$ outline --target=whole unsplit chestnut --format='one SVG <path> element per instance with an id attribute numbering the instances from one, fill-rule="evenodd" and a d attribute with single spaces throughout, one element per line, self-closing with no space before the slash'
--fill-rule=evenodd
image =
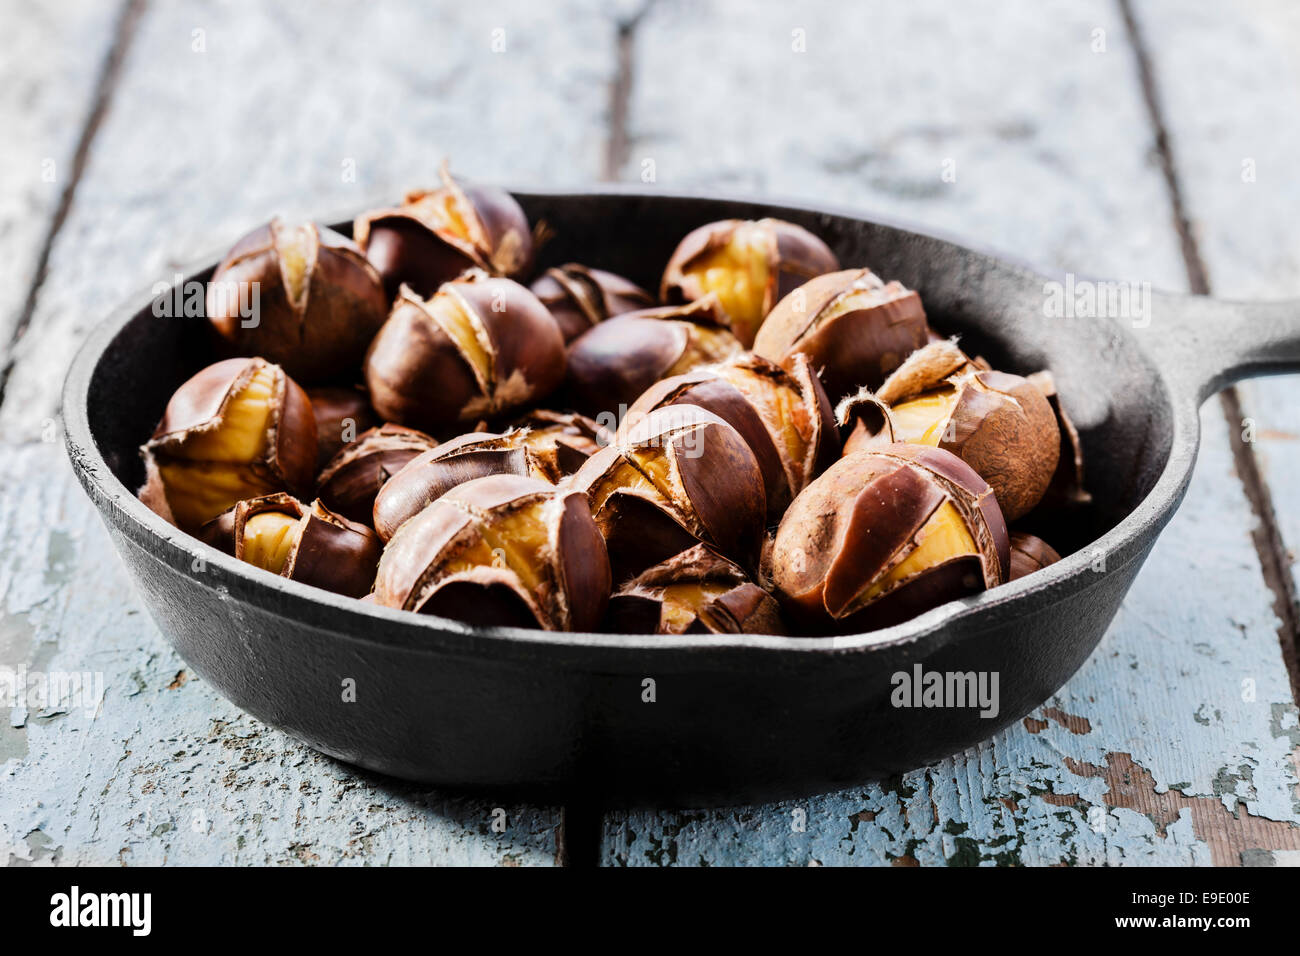
<path id="1" fill-rule="evenodd" d="M 778 603 L 770 594 L 752 582 L 740 567 L 704 545 L 698 545 L 650 568 L 621 586 L 610 599 L 605 626 L 606 630 L 623 633 L 692 634 L 784 634 Z"/>
<path id="2" fill-rule="evenodd" d="M 532 234 L 524 212 L 508 192 L 492 186 L 462 184 L 451 176 L 445 162 L 439 171 L 444 185 L 434 190 L 409 192 L 400 206 L 370 211 L 355 219 L 354 237 L 382 278 L 391 301 L 404 283 L 420 296 L 429 297 L 445 282 L 453 279 L 469 268 L 478 268 L 495 275 L 511 277 L 524 272 L 531 260 L 533 249 Z"/>
<path id="3" fill-rule="evenodd" d="M 240 502 L 200 528 L 198 537 L 238 559 L 290 579 L 352 597 L 360 597 L 370 592 L 383 544 L 369 528 L 332 512 L 317 499 L 309 508 L 289 494 L 277 493 Z"/>
<path id="4" fill-rule="evenodd" d="M 751 572 L 757 569 L 766 513 L 762 473 L 752 451 L 739 432 L 717 415 L 692 405 L 670 405 L 655 409 L 618 434 L 614 442 L 591 456 L 569 481 L 588 495 L 595 520 L 606 540 L 616 580 L 620 582 L 702 541 Z"/>
<path id="5" fill-rule="evenodd" d="M 950 341 L 931 343 L 911 355 L 874 394 L 865 391 L 842 401 L 839 411 L 840 422 L 853 428 L 845 443 L 845 454 L 906 442 L 940 447 L 964 460 L 992 487 L 1005 518 L 1013 521 L 1030 511 L 1042 499 L 1057 470 L 1061 436 L 1054 412 L 1040 389 L 1028 379 L 977 366 Z"/>
<path id="6" fill-rule="evenodd" d="M 576 471 L 609 437 L 600 426 L 575 414 L 564 415 L 539 409 L 523 420 L 537 426 L 522 425 L 503 434 L 480 431 L 459 436 L 419 455 L 385 484 L 374 501 L 373 526 L 382 539 L 389 540 L 400 525 L 455 486 L 470 480 L 494 474 L 512 474 L 540 479 L 553 484 Z"/>
<path id="7" fill-rule="evenodd" d="M 815 277 L 783 298 L 771 311 L 754 340 L 753 351 L 779 364 L 787 364 L 795 353 L 804 353 L 820 377 L 833 403 L 863 387 L 875 388 L 913 351 L 927 343 L 928 327 L 920 296 L 896 281 L 885 283 L 868 269 L 852 269 Z"/>
<path id="8" fill-rule="evenodd" d="M 307 394 L 278 366 L 259 358 L 234 358 L 212 364 L 183 383 L 172 396 L 153 435 L 142 448 L 147 480 L 139 495 L 147 506 L 184 530 L 192 532 L 241 500 L 280 491 L 301 494 L 310 490 L 316 455 L 316 424 Z"/>
<path id="9" fill-rule="evenodd" d="M 555 318 L 567 343 L 597 324 L 615 315 L 654 306 L 654 297 L 629 280 L 609 272 L 572 263 L 548 269 L 529 287 Z"/>
<path id="10" fill-rule="evenodd" d="M 875 451 L 853 454 L 840 459 L 796 498 L 779 525 L 770 565 L 784 608 L 807 629 L 830 633 L 848 633 L 892 625 L 953 599 L 982 591 L 1008 580 L 1009 540 L 1005 523 L 991 489 L 965 462 L 943 449 L 897 443 Z"/>
<path id="11" fill-rule="evenodd" d="M 768 218 L 755 221 L 727 220 L 710 223 L 691 231 L 679 244 L 663 272 L 660 295 L 666 303 L 693 302 L 711 293 L 719 296 L 723 324 L 729 328 L 744 348 L 752 347 L 761 324 L 778 301 L 811 278 L 840 269 L 837 258 L 822 240 L 800 226 L 777 219 Z"/>
<path id="12" fill-rule="evenodd" d="M 724 362 L 701 367 L 654 384 L 630 407 L 622 427 L 626 428 L 653 409 L 673 404 L 691 404 L 707 409 L 732 425 L 750 445 L 763 475 L 769 519 L 778 519 L 793 498 L 818 474 L 839 457 L 839 438 L 829 401 L 822 386 L 802 355 L 795 355 L 789 371 L 749 352 Z"/>
<path id="13" fill-rule="evenodd" d="M 323 386 L 306 389 L 312 406 L 317 428 L 317 470 L 321 469 L 345 446 L 355 441 L 359 435 L 380 424 L 364 389 L 357 386 L 349 387 Z"/>
<path id="14" fill-rule="evenodd" d="M 1049 566 L 1060 560 L 1060 555 L 1048 544 L 1038 537 L 1020 532 L 1013 532 L 1010 537 L 1010 556 L 1008 580 L 1013 581 Z"/>
<path id="15" fill-rule="evenodd" d="M 237 354 L 259 355 L 282 366 L 296 380 L 307 383 L 324 381 L 355 370 L 388 312 L 388 302 L 377 271 L 353 241 L 317 223 L 290 224 L 277 218 L 240 239 L 217 268 L 207 286 L 206 315 L 213 329 Z"/>
<path id="16" fill-rule="evenodd" d="M 458 485 L 400 526 L 383 551 L 374 588 L 374 601 L 380 605 L 449 617 L 480 625 L 508 625 L 556 630 L 595 630 L 603 616 L 612 584 L 603 540 L 579 491 L 516 475 L 493 475 Z"/>
<path id="17" fill-rule="evenodd" d="M 577 338 L 569 347 L 566 386 L 568 398 L 575 408 L 602 422 L 611 415 L 614 421 L 655 381 L 688 371 L 700 365 L 720 361 L 739 353 L 742 348 L 733 335 L 718 323 L 720 316 L 716 295 L 689 304 L 632 311 L 600 323 Z"/>
<path id="18" fill-rule="evenodd" d="M 554 318 L 528 289 L 511 280 L 477 272 L 444 284 L 426 300 L 403 286 L 388 319 L 374 339 L 365 362 L 365 376 L 373 407 L 384 419 L 439 434 L 454 426 L 461 427 L 506 414 L 546 395 L 563 381 L 565 370 L 564 342 Z"/>
<path id="19" fill-rule="evenodd" d="M 317 477 L 317 495 L 332 509 L 353 521 L 368 525 L 371 521 L 374 503 L 382 488 L 411 461 L 438 444 L 433 438 L 417 430 L 389 423 L 366 431 L 335 455 Z"/>

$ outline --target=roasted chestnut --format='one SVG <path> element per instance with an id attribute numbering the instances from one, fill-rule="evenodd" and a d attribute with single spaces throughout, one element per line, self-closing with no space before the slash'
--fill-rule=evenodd
<path id="1" fill-rule="evenodd" d="M 614 443 L 595 453 L 569 481 L 576 488 L 587 493 L 596 522 L 606 540 L 616 581 L 620 582 L 702 541 L 751 572 L 757 569 L 766 511 L 762 474 L 752 451 L 739 432 L 713 413 L 692 405 L 670 405 L 652 411 L 619 433 Z"/>
<path id="2" fill-rule="evenodd" d="M 317 223 L 289 224 L 277 218 L 240 239 L 217 268 L 207 286 L 206 315 L 213 329 L 239 355 L 258 355 L 281 365 L 297 381 L 309 383 L 327 380 L 357 369 L 368 345 L 388 314 L 388 302 L 377 272 L 353 241 Z"/>
<path id="3" fill-rule="evenodd" d="M 183 529 L 191 532 L 243 499 L 281 491 L 301 493 L 309 490 L 316 456 L 316 426 L 308 395 L 278 366 L 258 357 L 228 359 L 206 367 L 181 385 L 172 396 L 153 435 L 142 448 L 147 480 L 139 496 L 148 507 Z"/>
<path id="4" fill-rule="evenodd" d="M 500 276 L 513 277 L 524 271 L 532 259 L 533 241 L 527 217 L 510 193 L 496 187 L 462 184 L 451 176 L 445 161 L 439 171 L 444 185 L 434 190 L 409 192 L 400 206 L 367 212 L 354 220 L 354 238 L 381 276 L 391 301 L 404 283 L 420 296 L 429 297 L 441 286 L 472 267 Z"/>
<path id="5" fill-rule="evenodd" d="M 197 536 L 238 559 L 290 579 L 352 597 L 360 597 L 370 592 L 383 544 L 369 528 L 334 513 L 317 500 L 309 508 L 290 495 L 278 493 L 240 502 L 203 526 Z"/>
<path id="6" fill-rule="evenodd" d="M 317 426 L 317 471 L 321 469 L 346 445 L 353 443 L 364 432 L 380 424 L 364 389 L 359 387 L 338 387 L 326 386 L 307 389 Z"/>
<path id="7" fill-rule="evenodd" d="M 740 567 L 704 545 L 698 545 L 650 568 L 620 587 L 610 600 L 604 629 L 618 633 L 697 634 L 784 634 L 777 601 L 748 578 Z"/>
<path id="8" fill-rule="evenodd" d="M 868 269 L 851 269 L 814 278 L 788 294 L 773 308 L 756 336 L 752 351 L 779 364 L 787 364 L 793 354 L 803 352 L 819 375 L 833 403 L 863 387 L 875 389 L 913 351 L 927 343 L 928 327 L 920 296 L 896 281 L 885 283 Z"/>
<path id="9" fill-rule="evenodd" d="M 1048 508 L 1063 509 L 1074 509 L 1091 503 L 1091 496 L 1084 486 L 1084 462 L 1082 445 L 1078 431 L 1064 408 L 1052 374 L 1048 371 L 1040 371 L 1026 377 L 1045 395 L 1055 416 L 1060 435 L 1060 442 L 1057 468 L 1041 504 Z"/>
<path id="10" fill-rule="evenodd" d="M 603 541 L 581 492 L 518 475 L 493 475 L 458 485 L 400 526 L 382 553 L 373 598 L 380 605 L 449 617 L 480 625 L 508 625 L 556 630 L 595 630 L 603 617 L 611 588 L 610 570 Z"/>
<path id="11" fill-rule="evenodd" d="M 366 431 L 334 456 L 317 478 L 317 494 L 329 507 L 353 521 L 368 525 L 372 519 L 372 511 L 376 497 L 389 480 L 403 469 L 406 464 L 438 444 L 433 438 L 419 431 L 394 424 L 386 424 Z"/>
<path id="12" fill-rule="evenodd" d="M 1060 555 L 1046 542 L 1035 536 L 1019 532 L 1013 532 L 1010 537 L 1009 581 L 1013 581 L 1049 566 L 1060 560 Z"/>
<path id="13" fill-rule="evenodd" d="M 452 426 L 462 426 L 508 413 L 545 396 L 563 380 L 565 369 L 564 341 L 553 317 L 528 289 L 511 280 L 477 272 L 443 285 L 427 300 L 403 286 L 388 319 L 375 338 L 365 361 L 365 376 L 373 406 L 383 419 L 438 433 Z"/>
<path id="14" fill-rule="evenodd" d="M 965 462 L 943 449 L 897 443 L 875 451 L 853 454 L 840 459 L 796 498 L 779 525 L 771 564 L 779 596 L 790 617 L 813 631 L 848 633 L 892 625 L 946 602 L 1004 583 L 1009 573 L 1009 540 L 1005 523 L 991 489 Z"/>
<path id="15" fill-rule="evenodd" d="M 682 239 L 669 261 L 662 278 L 660 296 L 667 303 L 692 302 L 712 293 L 719 297 L 723 322 L 745 349 L 751 347 L 763 321 L 780 299 L 811 278 L 840 269 L 839 261 L 823 241 L 799 225 L 769 218 L 756 221 L 727 220 L 710 223 L 695 229 Z"/>
<path id="16" fill-rule="evenodd" d="M 789 371 L 749 352 L 724 362 L 701 367 L 653 384 L 630 408 L 621 427 L 625 428 L 655 408 L 673 404 L 692 404 L 709 410 L 733 426 L 748 443 L 760 467 L 764 481 L 769 519 L 778 519 L 795 495 L 839 456 L 839 438 L 830 404 L 820 383 L 802 354 L 794 357 Z"/>
<path id="17" fill-rule="evenodd" d="M 419 455 L 384 485 L 374 502 L 373 519 L 374 528 L 383 540 L 389 540 L 400 525 L 452 488 L 471 479 L 497 474 L 512 474 L 540 479 L 553 484 L 575 471 L 610 437 L 600 426 L 580 416 L 538 410 L 523 420 L 538 423 L 539 427 L 519 427 L 503 434 L 478 432 L 461 435 Z"/>
<path id="18" fill-rule="evenodd" d="M 572 263 L 549 269 L 531 284 L 531 290 L 549 310 L 556 320 L 567 344 L 596 324 L 616 315 L 654 306 L 655 298 L 627 279 L 609 272 Z"/>
<path id="19" fill-rule="evenodd" d="M 1022 377 L 978 367 L 950 341 L 934 342 L 915 352 L 885 382 L 874 395 L 865 391 L 844 400 L 837 411 L 841 424 L 853 427 L 845 443 L 845 454 L 906 442 L 940 447 L 962 458 L 992 487 L 1005 518 L 1014 521 L 1039 504 L 1057 469 L 1061 436 L 1053 410 L 1037 385 Z"/>
<path id="20" fill-rule="evenodd" d="M 742 351 L 733 334 L 717 324 L 720 314 L 715 295 L 687 305 L 640 310 L 620 315 L 594 326 L 571 344 L 568 354 L 567 395 L 574 407 L 604 423 L 607 417 L 613 423 L 651 385 L 663 378 L 677 375 L 703 364 L 721 361 Z"/>

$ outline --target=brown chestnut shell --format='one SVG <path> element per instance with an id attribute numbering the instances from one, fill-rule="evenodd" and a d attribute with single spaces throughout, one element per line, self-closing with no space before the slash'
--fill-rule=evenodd
<path id="1" fill-rule="evenodd" d="M 258 355 L 280 365 L 300 383 L 324 382 L 357 369 L 369 343 L 388 315 L 388 302 L 378 273 L 355 243 L 338 233 L 312 222 L 293 227 L 277 218 L 243 237 L 229 252 L 208 282 L 205 313 L 212 328 L 231 351 L 244 355 Z M 252 300 L 254 315 L 246 317 L 242 311 Z"/>
<path id="2" fill-rule="evenodd" d="M 383 552 L 374 588 L 375 602 L 385 606 L 446 616 L 473 623 L 533 626 L 551 630 L 593 631 L 602 621 L 612 583 L 604 543 L 581 493 L 527 477 L 500 474 L 476 479 L 457 486 L 401 525 Z"/>
<path id="3" fill-rule="evenodd" d="M 366 526 L 349 520 L 329 510 L 318 500 L 307 507 L 291 495 L 278 493 L 242 501 L 204 525 L 197 535 L 201 540 L 241 560 L 248 560 L 245 551 L 245 529 L 250 518 L 266 512 L 279 512 L 297 520 L 287 561 L 279 574 L 284 577 L 350 597 L 361 597 L 369 592 L 374 580 L 382 546 L 376 535 Z"/>
<path id="4" fill-rule="evenodd" d="M 382 424 L 369 402 L 367 394 L 362 386 L 320 386 L 306 389 L 313 411 L 317 429 L 317 472 L 321 469 L 342 449 L 353 442 L 363 433 Z"/>
<path id="5" fill-rule="evenodd" d="M 742 436 L 719 416 L 693 405 L 670 405 L 655 409 L 619 434 L 614 443 L 595 453 L 569 481 L 588 496 L 596 523 L 605 537 L 616 580 L 620 582 L 702 541 L 751 572 L 757 569 L 766 512 L 763 478 L 756 458 Z"/>
<path id="6" fill-rule="evenodd" d="M 597 324 L 615 315 L 655 306 L 655 298 L 634 283 L 616 274 L 574 263 L 548 269 L 530 285 L 531 290 L 548 309 L 556 320 L 567 344 Z"/>
<path id="7" fill-rule="evenodd" d="M 935 445 L 960 457 L 991 485 L 1006 520 L 1015 520 L 1033 509 L 1045 494 L 1057 469 L 1061 435 L 1053 410 L 1037 385 L 1026 378 L 983 368 L 970 361 L 950 342 L 931 343 L 914 353 L 873 395 L 865 391 L 842 402 L 838 412 L 841 425 L 853 424 L 845 445 L 846 455 L 902 441 Z"/>
<path id="8" fill-rule="evenodd" d="M 693 302 L 715 291 L 707 276 L 711 268 L 720 268 L 725 275 L 723 283 L 722 320 L 744 348 L 750 348 L 763 321 L 779 300 L 813 277 L 841 269 L 838 259 L 823 241 L 803 227 L 779 219 L 767 218 L 755 221 L 725 220 L 705 224 L 685 235 L 670 258 L 661 280 L 660 297 L 669 304 Z M 743 288 L 739 294 L 731 294 L 738 284 Z"/>
<path id="9" fill-rule="evenodd" d="M 625 429 L 655 408 L 673 404 L 690 404 L 711 411 L 736 429 L 751 447 L 763 475 L 769 519 L 778 519 L 792 499 L 815 477 L 840 456 L 839 436 L 830 403 L 822 386 L 802 355 L 795 355 L 788 371 L 752 353 L 743 353 L 725 362 L 706 366 L 655 383 L 630 407 L 621 428 Z"/>
<path id="10" fill-rule="evenodd" d="M 711 296 L 687 305 L 638 310 L 603 321 L 577 338 L 569 347 L 566 394 L 571 406 L 603 423 L 613 424 L 644 391 L 660 379 L 682 373 L 700 365 L 720 361 L 739 353 L 742 348 L 731 333 L 716 323 L 720 316 L 716 298 Z"/>
<path id="11" fill-rule="evenodd" d="M 610 599 L 605 625 L 606 630 L 618 633 L 693 634 L 785 634 L 778 603 L 771 595 L 752 582 L 740 567 L 704 545 L 698 545 L 650 568 L 621 586 Z"/>
<path id="12" fill-rule="evenodd" d="M 366 431 L 335 455 L 317 477 L 317 495 L 333 510 L 353 521 L 370 524 L 375 500 L 381 489 L 413 459 L 439 444 L 432 437 L 420 431 L 389 423 Z"/>
<path id="13" fill-rule="evenodd" d="M 927 446 L 896 444 L 879 450 L 854 454 L 839 460 L 795 499 L 779 526 L 771 558 L 772 571 L 783 605 L 793 618 L 812 630 L 834 633 L 868 630 L 897 623 L 945 602 L 1004 583 L 1009 572 L 1009 536 L 992 490 L 970 467 L 949 452 Z M 955 514 L 969 543 L 946 551 L 944 537 L 935 537 L 941 551 L 927 554 L 921 550 L 936 520 Z M 920 565 L 908 566 L 914 552 Z"/>
<path id="14" fill-rule="evenodd" d="M 226 359 L 202 369 L 175 390 L 152 437 L 141 449 L 147 479 L 138 496 L 149 508 L 183 529 L 191 532 L 243 498 L 280 491 L 299 493 L 309 490 L 316 456 L 316 426 L 310 402 L 302 388 L 279 367 L 259 357 Z M 236 406 L 261 418 L 255 436 L 236 434 L 241 424 L 229 416 Z M 231 447 L 222 447 L 229 437 Z"/>
<path id="15" fill-rule="evenodd" d="M 1059 561 L 1061 557 L 1057 551 L 1039 537 L 1021 532 L 1012 532 L 1010 538 L 1009 580 L 1014 581 L 1047 567 Z"/>
<path id="16" fill-rule="evenodd" d="M 355 219 L 354 238 L 379 273 L 391 301 L 404 283 L 421 297 L 431 296 L 442 284 L 475 267 L 497 276 L 514 277 L 526 271 L 533 256 L 533 238 L 526 216 L 514 197 L 504 190 L 492 186 L 463 184 L 450 175 L 445 162 L 439 171 L 444 184 L 439 189 L 410 191 L 400 206 L 370 211 Z"/>
<path id="17" fill-rule="evenodd" d="M 868 269 L 851 269 L 816 277 L 788 294 L 773 308 L 756 336 L 752 351 L 778 364 L 786 365 L 795 353 L 804 353 L 820 378 L 833 403 L 863 387 L 874 389 L 913 351 L 927 343 L 928 326 L 919 295 L 896 282 L 885 283 Z"/>
<path id="18" fill-rule="evenodd" d="M 438 434 L 505 414 L 546 396 L 565 378 L 565 352 L 558 326 L 543 304 L 523 286 L 511 280 L 474 273 L 442 285 L 431 299 L 423 299 L 404 286 L 388 319 L 375 338 L 365 361 L 365 376 L 373 407 L 385 419 Z"/>

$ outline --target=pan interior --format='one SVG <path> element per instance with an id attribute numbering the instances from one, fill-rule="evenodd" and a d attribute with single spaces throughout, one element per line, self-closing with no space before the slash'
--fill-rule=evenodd
<path id="1" fill-rule="evenodd" d="M 1022 526 L 1044 537 L 1064 554 L 1080 549 L 1122 520 L 1152 489 L 1168 458 L 1172 436 L 1172 409 L 1163 379 L 1122 323 L 1109 319 L 1052 317 L 1045 308 L 1049 294 L 1041 276 L 942 240 L 852 218 L 754 203 L 661 196 L 523 194 L 518 197 L 532 221 L 544 220 L 555 234 L 540 251 L 538 268 L 575 261 L 621 273 L 655 292 L 661 271 L 678 240 L 689 230 L 713 219 L 777 216 L 802 224 L 828 241 L 845 266 L 868 266 L 886 279 L 897 279 L 920 292 L 931 322 L 943 333 L 960 335 L 964 350 L 985 356 L 996 368 L 1024 374 L 1050 368 L 1084 445 L 1086 486 L 1093 496 L 1092 505 L 1067 518 L 1039 518 Z M 162 296 L 164 305 L 141 310 L 111 339 L 90 378 L 87 415 L 92 435 L 113 474 L 132 490 L 144 481 L 138 448 L 150 435 L 174 389 L 210 360 L 210 338 L 201 312 L 202 284 L 210 269 Z"/>

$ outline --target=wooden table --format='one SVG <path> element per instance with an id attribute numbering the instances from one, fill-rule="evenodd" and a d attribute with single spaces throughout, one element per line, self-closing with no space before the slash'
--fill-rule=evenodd
<path id="1" fill-rule="evenodd" d="M 221 248 L 274 211 L 319 215 L 431 181 L 444 154 L 472 177 L 514 184 L 581 184 L 607 179 L 831 201 L 971 238 L 1059 273 L 1068 270 L 1238 297 L 1300 296 L 1300 125 L 1300 14 L 1285 0 L 1191 7 L 1173 0 L 853 3 L 789 13 L 784 4 L 555 2 L 243 4 L 0 1 L 0 363 L 0 665 L 29 674 L 88 671 L 103 676 L 103 700 L 93 710 L 18 704 L 0 719 L 0 860 L 17 866 L 68 863 L 894 864 L 1296 864 L 1300 859 L 1300 724 L 1296 704 L 1296 548 L 1300 540 L 1300 390 L 1294 377 L 1251 383 L 1205 404 L 1203 450 L 1187 500 L 1161 539 L 1108 635 L 1081 671 L 1041 710 L 973 750 L 891 780 L 795 803 L 702 812 L 619 812 L 591 822 L 557 807 L 495 805 L 366 775 L 320 756 L 236 710 L 186 669 L 151 623 L 62 456 L 58 396 L 67 361 L 88 328 L 135 289 L 171 279 L 179 264 Z"/>

